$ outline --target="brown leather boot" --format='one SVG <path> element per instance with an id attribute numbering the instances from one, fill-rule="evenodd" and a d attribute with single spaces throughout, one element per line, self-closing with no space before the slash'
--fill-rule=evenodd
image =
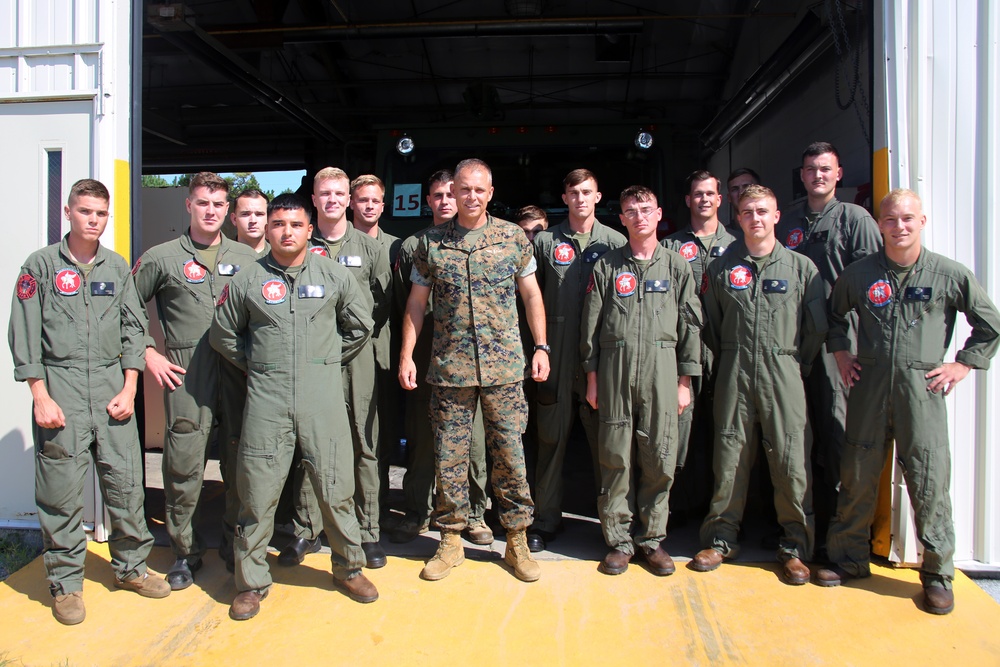
<path id="1" fill-rule="evenodd" d="M 421 577 L 426 580 L 433 581 L 439 580 L 447 576 L 451 570 L 464 562 L 464 547 L 461 541 L 460 532 L 442 532 L 442 538 L 434 556 L 425 566 L 421 572 Z"/>
<path id="2" fill-rule="evenodd" d="M 723 555 L 719 550 L 712 548 L 707 548 L 698 552 L 689 563 L 689 567 L 695 571 L 704 572 L 712 571 L 718 568 L 722 563 L 724 559 Z"/>
<path id="3" fill-rule="evenodd" d="M 940 586 L 926 586 L 924 589 L 924 605 L 925 611 L 932 614 L 939 615 L 949 614 L 954 608 L 954 594 L 952 589 L 947 589 Z"/>
<path id="4" fill-rule="evenodd" d="M 230 618 L 237 621 L 244 620 L 248 620 L 256 616 L 260 609 L 260 601 L 267 597 L 269 589 L 266 589 L 262 592 L 254 590 L 244 591 L 238 594 L 231 605 L 229 612 Z"/>
<path id="5" fill-rule="evenodd" d="M 537 581 L 540 577 L 541 571 L 539 565 L 532 557 L 527 542 L 526 530 L 507 533 L 507 543 L 504 558 L 505 562 L 513 568 L 515 576 L 521 581 L 530 582 Z"/>
<path id="6" fill-rule="evenodd" d="M 343 580 L 334 578 L 334 585 L 341 590 L 351 599 L 357 602 L 366 604 L 376 601 L 379 596 L 376 586 L 359 571 L 357 573 Z"/>

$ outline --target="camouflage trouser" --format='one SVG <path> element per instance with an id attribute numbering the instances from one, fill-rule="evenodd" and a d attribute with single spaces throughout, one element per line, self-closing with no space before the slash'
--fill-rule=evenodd
<path id="1" fill-rule="evenodd" d="M 499 508 L 500 522 L 507 531 L 526 530 L 531 524 L 533 507 L 528 488 L 521 437 L 526 427 L 527 407 L 521 382 L 490 387 L 433 387 L 430 408 L 435 447 L 438 523 L 447 531 L 462 531 L 468 524 L 470 509 L 468 474 L 470 445 L 477 402 L 482 408 L 486 437 L 486 448 L 492 460 L 490 479 Z"/>

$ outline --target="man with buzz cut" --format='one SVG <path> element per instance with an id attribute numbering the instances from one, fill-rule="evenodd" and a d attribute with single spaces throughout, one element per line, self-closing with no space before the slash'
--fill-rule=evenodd
<path id="1" fill-rule="evenodd" d="M 268 544 L 273 534 L 275 510 L 296 449 L 301 453 L 302 465 L 318 494 L 317 509 L 330 544 L 334 586 L 356 602 L 371 603 L 378 598 L 377 588 L 362 573 L 365 557 L 353 504 L 354 478 L 350 471 L 355 461 L 343 392 L 341 366 L 364 349 L 373 325 L 368 305 L 349 269 L 307 251 L 312 228 L 306 202 L 295 195 L 283 194 L 268 206 L 267 234 L 271 249 L 267 255 L 246 268 L 219 296 L 210 342 L 228 361 L 248 376 L 248 394 L 237 466 L 241 504 L 235 540 L 237 594 L 228 612 L 233 621 L 254 618 L 273 584 L 266 558 Z"/>
<path id="2" fill-rule="evenodd" d="M 744 237 L 708 266 L 708 289 L 704 299 L 705 339 L 716 360 L 718 377 L 728 381 L 718 386 L 715 397 L 714 494 L 700 532 L 702 547 L 688 566 L 695 571 L 709 572 L 739 553 L 738 540 L 752 463 L 759 443 L 763 445 L 774 489 L 774 505 L 782 532 L 777 551 L 783 582 L 794 586 L 808 583 L 811 574 L 804 562 L 811 558 L 814 538 L 805 434 L 805 395 L 802 381 L 824 340 L 827 328 L 825 294 L 817 269 L 809 259 L 789 251 L 777 242 L 774 231 L 780 217 L 774 193 L 766 187 L 752 184 L 740 197 L 740 224 Z"/>
<path id="3" fill-rule="evenodd" d="M 711 350 L 702 342 L 701 349 L 701 373 L 691 378 L 692 401 L 680 415 L 678 426 L 677 453 L 677 474 L 671 493 L 671 512 L 677 515 L 691 516 L 697 513 L 702 517 L 711 497 L 712 475 L 711 457 L 714 432 L 711 415 L 713 388 L 711 383 L 712 361 Z M 687 177 L 685 203 L 690 212 L 690 225 L 668 236 L 661 244 L 681 255 L 692 271 L 697 295 L 703 300 L 707 291 L 708 266 L 715 258 L 720 257 L 735 238 L 719 220 L 718 213 L 722 203 L 721 182 L 708 170 L 696 170 Z"/>
<path id="4" fill-rule="evenodd" d="M 176 560 L 166 575 L 172 590 L 189 588 L 202 564 L 205 543 L 197 528 L 205 467 L 215 422 L 223 477 L 226 490 L 223 537 L 219 552 L 229 568 L 233 567 L 232 538 L 239 500 L 228 463 L 234 461 L 239 440 L 241 405 L 231 397 L 245 395 L 246 378 L 209 346 L 208 337 L 216 299 L 239 269 L 256 261 L 256 253 L 249 247 L 226 238 L 221 232 L 229 206 L 227 182 L 214 173 L 202 172 L 192 176 L 185 205 L 190 218 L 190 228 L 179 238 L 148 249 L 132 267 L 138 294 L 143 303 L 155 299 L 164 335 L 165 354 L 157 350 L 151 337 L 147 337 L 146 370 L 165 391 L 166 435 L 162 460 L 167 531 Z"/>
<path id="5" fill-rule="evenodd" d="M 408 391 L 417 387 L 416 369 L 412 357 L 416 339 L 424 323 L 429 297 L 434 296 L 434 336 L 431 363 L 425 381 L 432 385 L 430 413 L 434 431 L 438 521 L 442 539 L 434 556 L 420 573 L 425 580 L 440 580 L 465 560 L 460 534 L 467 527 L 470 510 L 468 487 L 469 449 L 477 404 L 481 405 L 491 463 L 491 478 L 507 543 L 504 559 L 518 579 L 529 583 L 540 578 L 540 569 L 528 549 L 525 533 L 531 522 L 532 504 L 527 483 L 522 440 L 528 411 L 522 388 L 525 372 L 525 359 L 518 327 L 516 304 L 517 290 L 523 298 L 535 346 L 530 368 L 533 380 L 544 381 L 549 372 L 543 308 L 535 276 L 535 262 L 530 244 L 518 226 L 492 217 L 486 208 L 493 195 L 492 173 L 484 161 L 470 158 L 459 163 L 453 175 L 458 213 L 454 219 L 425 233 L 414 255 L 411 289 L 404 317 L 399 383 Z"/>
<path id="6" fill-rule="evenodd" d="M 597 412 L 586 403 L 586 378 L 582 370 L 579 345 L 581 314 L 584 296 L 596 261 L 608 251 L 626 245 L 625 236 L 596 220 L 596 207 L 601 198 L 596 177 L 590 170 L 580 168 L 569 172 L 563 181 L 564 191 L 562 198 L 567 207 L 567 219 L 537 234 L 534 239 L 534 249 L 538 267 L 537 280 L 542 291 L 546 317 L 547 339 L 551 348 L 551 372 L 547 380 L 536 386 L 537 447 L 538 451 L 534 492 L 536 506 L 534 522 L 528 534 L 529 548 L 534 552 L 543 551 L 562 527 L 563 467 L 567 445 L 574 421 L 574 415 L 578 415 L 588 440 L 595 465 L 595 477 L 600 475 L 597 463 Z"/>
<path id="7" fill-rule="evenodd" d="M 843 382 L 850 387 L 838 506 L 827 540 L 830 565 L 816 572 L 816 584 L 834 587 L 849 579 L 870 576 L 870 535 L 880 477 L 889 450 L 895 449 L 894 457 L 902 465 L 918 537 L 924 549 L 920 571 L 925 611 L 942 616 L 955 608 L 953 591 L 955 539 L 950 496 L 951 461 L 945 398 L 973 369 L 987 370 L 1000 344 L 1000 313 L 968 268 L 922 247 L 922 232 L 927 223 L 918 194 L 910 190 L 897 188 L 882 199 L 878 224 L 884 240 L 884 248 L 848 266 L 839 277 L 830 300 L 831 330 L 827 346 L 835 355 Z M 951 363 L 944 362 L 958 312 L 964 313 L 972 332 Z M 859 317 L 856 327 L 847 325 L 850 312 Z"/>
<path id="8" fill-rule="evenodd" d="M 828 299 L 838 278 L 848 265 L 879 250 L 882 244 L 877 225 L 867 210 L 854 204 L 841 202 L 836 198 L 836 186 L 843 176 L 838 150 L 829 142 L 814 142 L 803 151 L 800 177 L 807 193 L 806 200 L 783 216 L 776 230 L 777 240 L 787 248 L 810 258 L 818 268 Z M 807 435 L 811 444 L 813 487 L 817 534 L 817 552 L 823 554 L 828 524 L 836 510 L 841 457 L 845 447 L 845 428 L 848 388 L 842 381 L 833 352 L 822 349 L 806 382 L 809 428 Z"/>
<path id="9" fill-rule="evenodd" d="M 98 483 L 111 524 L 109 547 L 116 586 L 154 599 L 168 596 L 171 588 L 163 579 L 149 575 L 145 564 L 154 542 L 144 519 L 140 445 L 133 413 L 139 371 L 143 369 L 145 318 L 126 261 L 99 243 L 108 221 L 110 196 L 104 184 L 87 178 L 73 184 L 64 212 L 70 229 L 61 242 L 36 251 L 25 261 L 16 284 L 9 325 L 9 342 L 14 364 L 14 379 L 28 383 L 33 399 L 33 438 L 35 450 L 35 495 L 44 547 L 43 560 L 53 601 L 53 616 L 61 623 L 72 626 L 85 620 L 83 589 L 87 538 L 82 525 L 85 480 L 90 458 L 94 459 Z"/>
<path id="10" fill-rule="evenodd" d="M 391 271 L 384 247 L 375 240 L 352 226 L 346 215 L 350 202 L 350 179 L 342 169 L 327 166 L 314 176 L 312 202 L 318 212 L 308 252 L 331 258 L 348 268 L 361 287 L 362 296 L 369 308 L 377 330 L 386 324 L 391 295 Z M 376 400 L 376 369 L 374 348 L 369 338 L 362 350 L 344 368 L 344 388 L 355 454 L 355 505 L 368 569 L 380 568 L 386 564 L 386 555 L 380 544 L 380 481 L 377 449 L 378 435 Z M 296 500 L 293 522 L 294 538 L 279 554 L 278 563 L 285 566 L 294 566 L 302 562 L 305 555 L 321 548 L 322 517 L 317 504 L 311 478 L 301 466 L 296 465 L 293 480 L 293 490 Z"/>
<path id="11" fill-rule="evenodd" d="M 407 467 L 402 484 L 405 507 L 404 518 L 390 535 L 390 540 L 396 543 L 407 543 L 429 530 L 434 504 L 434 442 L 429 409 L 431 395 L 430 384 L 418 383 L 417 387 L 406 395 L 406 430 L 409 439 Z M 421 239 L 428 231 L 453 219 L 456 213 L 456 202 L 453 188 L 453 176 L 451 170 L 438 170 L 429 177 L 426 201 L 432 213 L 432 225 L 403 240 L 395 265 L 399 311 L 404 312 L 412 283 L 410 278 L 413 265 L 413 255 Z M 487 502 L 487 474 L 485 436 L 481 408 L 478 408 L 474 419 L 468 472 L 470 507 L 468 524 L 463 534 L 470 542 L 479 545 L 491 545 L 495 536 L 484 520 Z M 423 327 L 415 343 L 413 357 L 418 378 L 425 377 L 431 362 L 433 327 Z M 429 299 L 425 318 L 432 318 L 433 302 Z"/>
<path id="12" fill-rule="evenodd" d="M 269 247 L 265 235 L 265 230 L 267 218 L 267 208 L 269 201 L 268 196 L 256 189 L 246 189 L 237 195 L 233 204 L 233 210 L 230 214 L 230 218 L 237 231 L 237 241 L 250 247 L 260 256 L 265 255 Z"/>
<path id="13" fill-rule="evenodd" d="M 620 194 L 621 220 L 628 233 L 628 245 L 606 253 L 595 265 L 582 312 L 581 351 L 582 365 L 587 377 L 586 398 L 599 417 L 598 450 L 600 465 L 600 491 L 598 511 L 605 540 L 610 549 L 597 568 L 607 575 L 623 574 L 636 554 L 644 559 L 653 575 L 666 576 L 673 574 L 676 566 L 665 547 L 669 499 L 678 454 L 677 417 L 691 403 L 691 377 L 701 373 L 701 310 L 691 269 L 682 257 L 658 244 L 656 232 L 663 213 L 652 190 L 643 186 L 630 186 Z"/>

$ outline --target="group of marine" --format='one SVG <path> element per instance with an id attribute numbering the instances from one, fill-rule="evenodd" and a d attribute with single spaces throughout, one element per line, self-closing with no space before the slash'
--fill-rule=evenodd
<path id="1" fill-rule="evenodd" d="M 773 487 L 778 558 L 785 583 L 830 586 L 870 575 L 870 534 L 880 473 L 892 447 L 905 473 L 923 558 L 920 571 L 926 611 L 944 615 L 953 609 L 954 544 L 945 397 L 973 369 L 986 369 L 1000 342 L 1000 314 L 968 268 L 921 247 L 926 218 L 916 192 L 895 189 L 881 201 L 877 221 L 863 208 L 835 198 L 843 170 L 834 146 L 820 141 L 805 148 L 800 175 L 807 198 L 785 213 L 751 168 L 737 169 L 726 182 L 736 226 L 721 223 L 722 182 L 705 170 L 686 179 L 690 225 L 660 241 L 661 207 L 650 188 L 630 185 L 619 197 L 624 235 L 595 219 L 601 192 L 591 170 L 573 169 L 563 181 L 567 219 L 550 228 L 543 209 L 527 205 L 512 224 L 491 215 L 492 171 L 482 160 L 468 159 L 429 178 L 426 199 L 435 224 L 401 241 L 379 228 L 386 190 L 381 180 L 328 167 L 315 174 L 311 203 L 294 194 L 239 193 L 231 203 L 226 180 L 205 171 L 192 177 L 185 205 L 191 225 L 181 237 L 148 249 L 132 266 L 99 243 L 109 218 L 110 193 L 90 178 L 73 184 L 65 211 L 70 230 L 61 242 L 37 251 L 24 263 L 15 287 L 9 331 L 16 380 L 28 382 L 34 402 L 36 499 L 55 618 L 66 625 L 84 621 L 83 587 L 86 540 L 82 522 L 85 473 L 92 457 L 111 524 L 109 548 L 117 586 L 154 599 L 191 586 L 207 549 L 196 524 L 210 443 L 216 442 L 226 491 L 221 557 L 235 576 L 234 620 L 255 617 L 272 584 L 266 557 L 283 488 L 292 487 L 294 539 L 279 552 L 278 563 L 292 567 L 329 542 L 334 585 L 356 602 L 374 602 L 379 592 L 363 571 L 387 564 L 379 530 L 395 516 L 388 539 L 403 543 L 436 526 L 442 539 L 420 576 L 439 581 L 464 560 L 463 535 L 477 545 L 494 541 L 485 517 L 490 502 L 506 535 L 505 562 L 522 582 L 541 577 L 534 557 L 562 530 L 563 466 L 570 434 L 579 417 L 594 459 L 598 513 L 608 552 L 597 569 L 616 576 L 639 557 L 654 575 L 671 575 L 676 566 L 665 548 L 670 494 L 676 476 L 690 497 L 704 496 L 707 512 L 690 569 L 707 573 L 736 556 L 751 472 L 762 448 Z M 139 373 L 145 370 L 164 390 L 167 430 L 162 461 L 167 531 L 176 560 L 163 579 L 146 572 L 153 541 L 143 514 L 142 459 L 133 411 Z M 387 509 L 389 454 L 401 429 L 408 441 L 402 518 Z M 965 314 L 973 332 L 951 363 L 944 363 L 958 311 Z M 150 336 L 145 304 L 154 300 L 165 340 L 160 345 Z M 523 440 L 528 428 L 536 478 L 529 489 Z M 400 385 L 405 391 L 405 420 L 400 430 Z M 228 214 L 237 239 L 221 233 Z"/>

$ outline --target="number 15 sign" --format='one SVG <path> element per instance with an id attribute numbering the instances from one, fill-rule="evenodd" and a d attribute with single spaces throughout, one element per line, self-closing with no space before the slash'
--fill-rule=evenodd
<path id="1" fill-rule="evenodd" d="M 394 184 L 392 215 L 395 217 L 416 217 L 420 216 L 421 203 L 420 201 L 421 189 L 421 184 L 418 183 L 414 184 Z"/>

